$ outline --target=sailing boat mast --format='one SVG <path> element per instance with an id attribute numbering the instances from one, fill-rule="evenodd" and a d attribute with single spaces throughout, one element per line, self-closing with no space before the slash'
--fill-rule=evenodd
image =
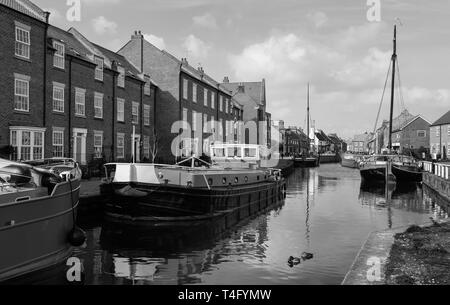
<path id="1" fill-rule="evenodd" d="M 310 104 L 309 97 L 310 93 L 309 92 L 309 84 L 308 82 L 307 91 L 307 127 L 308 145 L 308 149 L 307 151 L 309 155 L 311 143 L 310 132 Z"/>
<path id="2" fill-rule="evenodd" d="M 393 64 L 392 73 L 391 94 L 391 96 L 390 115 L 389 134 L 389 144 L 388 149 L 389 147 L 389 153 L 392 153 L 392 145 L 393 117 L 394 99 L 395 91 L 394 93 L 395 87 L 395 80 L 396 62 L 397 58 L 396 49 L 396 25 L 394 25 L 394 36 L 393 45 L 392 66 Z"/>

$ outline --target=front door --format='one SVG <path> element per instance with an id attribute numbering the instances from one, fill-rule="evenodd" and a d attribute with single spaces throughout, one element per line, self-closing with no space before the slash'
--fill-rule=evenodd
<path id="1" fill-rule="evenodd" d="M 140 147 L 141 149 L 140 142 L 140 135 L 135 135 L 134 140 L 133 142 L 132 140 L 132 146 L 131 150 L 133 153 L 133 146 L 134 144 L 135 161 L 136 162 L 140 162 Z"/>
<path id="2" fill-rule="evenodd" d="M 83 165 L 87 164 L 86 159 L 87 161 L 86 150 L 86 146 L 87 130 L 83 129 L 74 129 L 73 132 L 73 158 L 78 162 Z"/>

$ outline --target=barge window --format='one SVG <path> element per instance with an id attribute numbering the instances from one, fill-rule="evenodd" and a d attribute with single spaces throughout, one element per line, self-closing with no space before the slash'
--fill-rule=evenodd
<path id="1" fill-rule="evenodd" d="M 247 175 L 244 179 L 244 180 L 247 184 L 248 181 L 248 179 Z"/>
<path id="2" fill-rule="evenodd" d="M 213 184 L 213 179 L 209 178 L 208 181 L 209 186 L 212 186 Z"/>
<path id="3" fill-rule="evenodd" d="M 235 177 L 235 183 L 238 183 L 239 182 L 239 178 L 237 177 Z"/>
<path id="4" fill-rule="evenodd" d="M 227 182 L 227 180 L 224 176 L 222 183 L 223 181 L 223 184 L 226 184 Z"/>

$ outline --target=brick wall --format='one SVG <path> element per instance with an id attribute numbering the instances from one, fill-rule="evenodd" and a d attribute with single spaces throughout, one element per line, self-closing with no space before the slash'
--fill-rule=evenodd
<path id="1" fill-rule="evenodd" d="M 20 126 L 43 127 L 43 109 L 44 105 L 43 88 L 42 86 L 44 77 L 44 48 L 45 24 L 32 18 L 0 5 L 0 65 L 1 69 L 0 78 L 0 148 L 10 144 L 10 126 Z M 29 112 L 23 113 L 14 110 L 14 73 L 30 76 L 29 91 Z M 30 60 L 18 59 L 15 55 L 15 20 L 30 27 L 31 27 L 30 34 L 31 45 L 30 50 Z"/>

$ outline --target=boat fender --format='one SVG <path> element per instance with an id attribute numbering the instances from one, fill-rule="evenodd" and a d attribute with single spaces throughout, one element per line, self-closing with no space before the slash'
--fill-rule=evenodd
<path id="1" fill-rule="evenodd" d="M 68 238 L 70 244 L 75 247 L 79 247 L 83 245 L 85 243 L 86 239 L 86 233 L 80 228 L 76 226 L 75 226 L 71 232 L 69 233 Z"/>

